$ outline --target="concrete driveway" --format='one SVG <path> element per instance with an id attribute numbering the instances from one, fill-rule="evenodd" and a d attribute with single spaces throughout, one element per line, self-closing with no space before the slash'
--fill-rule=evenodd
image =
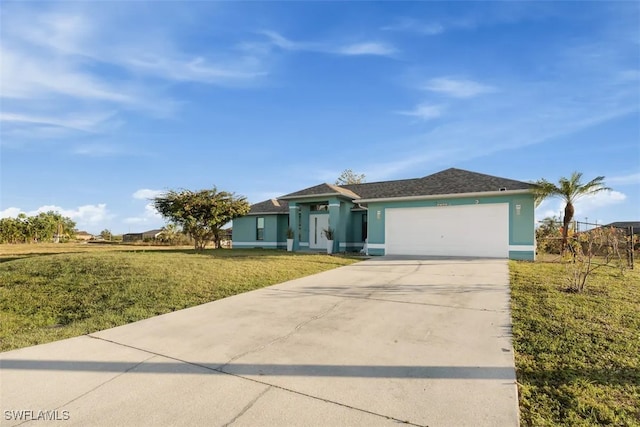
<path id="1" fill-rule="evenodd" d="M 48 425 L 41 418 L 56 418 L 55 425 L 94 425 L 343 426 L 383 426 L 404 423 L 423 426 L 518 426 L 517 392 L 510 332 L 508 269 L 506 260 L 454 259 L 411 259 L 384 257 L 371 260 L 90 335 L 0 354 L 0 404 L 2 425 L 19 425 L 26 419 L 37 419 L 27 425 Z"/>

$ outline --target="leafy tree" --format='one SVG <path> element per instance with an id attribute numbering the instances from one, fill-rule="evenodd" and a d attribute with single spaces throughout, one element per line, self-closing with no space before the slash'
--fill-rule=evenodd
<path id="1" fill-rule="evenodd" d="M 171 190 L 164 194 L 153 199 L 154 206 L 162 216 L 181 227 L 183 231 L 190 235 L 194 239 L 195 250 L 204 250 L 207 242 L 213 240 L 215 248 L 219 247 L 222 227 L 230 221 L 249 212 L 249 204 L 244 197 L 223 191 L 218 192 L 215 186 L 213 189 L 209 189 L 197 191 L 184 190 L 178 191 Z"/>
<path id="2" fill-rule="evenodd" d="M 360 184 L 365 182 L 365 174 L 358 174 L 354 173 L 351 169 L 345 169 L 338 178 L 335 183 L 337 185 Z"/>
<path id="3" fill-rule="evenodd" d="M 16 218 L 2 218 L 0 221 L 0 243 L 10 243 L 14 244 L 17 243 L 24 242 L 24 238 L 20 221 Z"/>
<path id="4" fill-rule="evenodd" d="M 561 234 L 560 219 L 555 216 L 553 217 L 547 217 L 542 220 L 539 226 L 535 230 L 537 246 L 540 252 L 554 254 L 559 254 L 561 245 Z"/>
<path id="5" fill-rule="evenodd" d="M 75 222 L 69 218 L 63 216 L 57 212 L 51 211 L 33 216 L 28 216 L 24 213 L 20 213 L 16 218 L 4 218 L 0 220 L 0 242 L 7 243 L 21 243 L 44 242 L 67 240 L 75 235 Z"/>
<path id="6" fill-rule="evenodd" d="M 100 232 L 100 237 L 105 240 L 111 240 L 112 238 L 112 233 L 109 229 L 105 229 Z"/>
<path id="7" fill-rule="evenodd" d="M 163 227 L 161 235 L 159 236 L 159 240 L 164 243 L 172 245 L 176 245 L 180 240 L 181 236 L 183 236 L 179 227 L 175 224 L 168 224 L 164 227 Z"/>
<path id="8" fill-rule="evenodd" d="M 565 204 L 562 233 L 562 242 L 561 249 L 563 253 L 567 244 L 568 228 L 575 214 L 574 204 L 576 200 L 584 196 L 591 195 L 599 192 L 612 190 L 604 185 L 604 176 L 599 176 L 588 182 L 583 184 L 581 181 L 583 173 L 573 172 L 570 178 L 561 177 L 557 185 L 544 179 L 537 180 L 535 191 L 537 203 L 541 202 L 545 197 L 559 197 L 564 200 Z"/>

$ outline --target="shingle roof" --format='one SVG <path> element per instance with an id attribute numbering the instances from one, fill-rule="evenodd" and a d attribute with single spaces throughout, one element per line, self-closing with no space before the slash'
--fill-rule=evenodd
<path id="1" fill-rule="evenodd" d="M 346 185 L 342 186 L 358 194 L 363 199 L 422 196 L 445 194 L 454 194 L 498 191 L 502 189 L 511 190 L 524 190 L 533 188 L 533 184 L 454 168 L 452 168 L 421 178 L 404 180 Z"/>
<path id="2" fill-rule="evenodd" d="M 454 168 L 450 168 L 440 172 L 420 178 L 345 185 L 340 186 L 324 183 L 282 196 L 280 199 L 272 199 L 255 204 L 251 206 L 250 214 L 265 213 L 288 213 L 288 203 L 285 199 L 291 199 L 330 194 L 341 195 L 355 200 L 360 199 L 379 199 L 399 197 L 431 196 L 435 195 L 489 192 L 504 190 L 527 190 L 533 188 L 534 184 Z"/>
<path id="3" fill-rule="evenodd" d="M 292 193 L 282 196 L 282 198 L 287 198 L 306 197 L 310 196 L 319 195 L 333 194 L 342 195 L 353 199 L 358 198 L 358 194 L 356 194 L 349 189 L 344 186 L 340 186 L 324 183 L 311 187 Z"/>
<path id="4" fill-rule="evenodd" d="M 270 199 L 255 204 L 251 206 L 249 214 L 270 213 L 289 213 L 288 202 L 284 200 Z"/>
<path id="5" fill-rule="evenodd" d="M 640 221 L 617 221 L 619 222 L 614 222 L 604 226 L 605 227 L 609 227 L 624 228 L 633 227 L 634 231 L 634 234 L 638 234 L 640 231 Z"/>

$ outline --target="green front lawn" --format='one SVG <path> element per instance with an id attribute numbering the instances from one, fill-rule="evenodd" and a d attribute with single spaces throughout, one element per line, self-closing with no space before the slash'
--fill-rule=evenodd
<path id="1" fill-rule="evenodd" d="M 272 250 L 208 250 L 201 255 L 185 249 L 120 248 L 116 250 L 94 249 L 85 245 L 1 245 L 0 250 L 0 352 L 85 334 L 208 302 L 255 289 L 350 264 L 356 260 L 343 257 L 307 254 L 295 254 Z"/>
<path id="2" fill-rule="evenodd" d="M 569 293 L 563 290 L 566 286 L 566 266 L 561 264 L 510 261 L 514 344 L 520 400 L 521 422 L 523 426 L 582 426 L 593 425 L 640 426 L 640 271 L 627 271 L 623 277 L 618 270 L 605 267 L 595 272 L 583 293 Z"/>

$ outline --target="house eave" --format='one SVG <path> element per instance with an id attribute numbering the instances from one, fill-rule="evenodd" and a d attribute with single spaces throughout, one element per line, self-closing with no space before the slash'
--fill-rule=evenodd
<path id="1" fill-rule="evenodd" d="M 450 198 L 484 197 L 493 196 L 501 196 L 523 194 L 530 194 L 533 192 L 528 189 L 521 189 L 517 190 L 493 191 L 478 192 L 444 194 L 430 195 L 408 196 L 379 198 L 357 199 L 356 198 L 355 203 L 394 202 L 397 201 L 407 201 L 428 200 Z"/>
<path id="2" fill-rule="evenodd" d="M 355 199 L 344 194 L 339 193 L 335 192 L 336 193 L 309 194 L 311 195 L 288 196 L 279 197 L 278 199 L 283 200 L 287 200 L 308 199 L 323 198 L 334 197 L 338 197 L 350 200 L 354 200 Z"/>
<path id="3" fill-rule="evenodd" d="M 274 215 L 288 215 L 288 212 L 254 212 L 244 215 L 247 216 L 255 216 Z"/>

